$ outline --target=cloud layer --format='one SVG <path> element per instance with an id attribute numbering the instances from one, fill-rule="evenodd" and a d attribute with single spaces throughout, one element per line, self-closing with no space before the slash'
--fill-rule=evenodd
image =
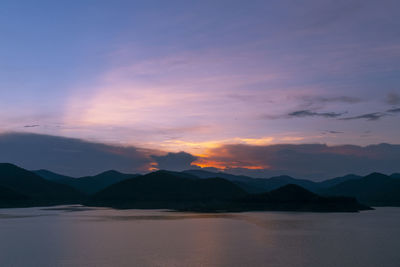
<path id="1" fill-rule="evenodd" d="M 198 158 L 188 153 L 184 152 L 172 153 L 170 152 L 165 155 L 157 156 L 153 155 L 151 159 L 154 159 L 157 164 L 157 168 L 160 169 L 170 170 L 177 171 L 181 171 L 193 168 L 192 163 L 198 159 Z"/>
<path id="2" fill-rule="evenodd" d="M 141 173 L 156 169 L 164 169 L 177 171 L 203 167 L 207 169 L 225 171 L 230 173 L 250 175 L 264 178 L 277 175 L 291 175 L 295 177 L 319 180 L 352 173 L 364 175 L 376 171 L 386 173 L 400 172 L 400 145 L 383 144 L 364 146 L 366 147 L 352 145 L 330 146 L 322 144 L 308 144 L 252 145 L 240 144 L 224 145 L 209 149 L 205 155 L 195 156 L 186 152 L 170 153 L 133 147 L 126 147 L 96 143 L 76 139 L 33 134 L 8 133 L 0 135 L 0 162 L 10 162 L 28 169 L 46 169 L 68 175 L 77 176 L 92 175 L 106 170 L 113 169 L 130 173 Z"/>
<path id="3" fill-rule="evenodd" d="M 207 165 L 207 161 L 212 166 L 228 166 L 224 171 L 235 173 L 255 175 L 261 177 L 266 177 L 274 175 L 281 175 L 285 174 L 303 178 L 308 178 L 319 180 L 351 173 L 364 175 L 376 171 L 386 173 L 391 173 L 400 171 L 400 145 L 381 144 L 377 145 L 370 145 L 365 147 L 352 145 L 330 146 L 322 144 L 304 144 L 298 145 L 282 144 L 280 145 L 254 146 L 244 145 L 228 145 L 209 150 L 209 157 L 203 159 L 203 166 Z"/>
<path id="4" fill-rule="evenodd" d="M 31 170 L 36 169 L 46 169 L 67 175 L 78 176 L 92 175 L 107 170 L 113 169 L 130 173 L 142 172 L 147 171 L 150 166 L 151 160 L 148 155 L 152 152 L 149 150 L 145 150 L 132 147 L 123 147 L 85 141 L 77 139 L 52 136 L 45 135 L 14 133 L 8 133 L 4 134 L 0 134 L 0 162 L 9 162 Z"/>

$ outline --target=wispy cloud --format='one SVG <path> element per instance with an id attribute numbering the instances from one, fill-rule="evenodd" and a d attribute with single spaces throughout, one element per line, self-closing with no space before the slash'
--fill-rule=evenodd
<path id="1" fill-rule="evenodd" d="M 341 131 L 330 130 L 322 132 L 324 134 L 342 134 L 345 132 Z"/>
<path id="2" fill-rule="evenodd" d="M 379 112 L 369 113 L 351 117 L 343 118 L 339 119 L 342 120 L 352 120 L 365 119 L 371 121 L 376 121 L 381 119 L 381 118 L 394 115 L 396 113 L 400 113 L 400 108 L 394 108 L 392 109 L 387 110 L 384 112 Z"/>
<path id="3" fill-rule="evenodd" d="M 300 98 L 304 101 L 309 105 L 318 104 L 336 103 L 340 103 L 353 104 L 362 102 L 362 99 L 358 97 L 344 96 L 332 96 L 328 97 L 320 96 L 301 96 Z"/>
<path id="4" fill-rule="evenodd" d="M 388 114 L 383 112 L 376 112 L 372 113 L 369 113 L 356 116 L 348 117 L 339 119 L 342 120 L 355 120 L 364 119 L 370 121 L 375 121 L 379 120 L 384 117 L 387 116 L 388 116 Z"/>
<path id="5" fill-rule="evenodd" d="M 298 110 L 283 114 L 273 115 L 269 114 L 265 114 L 259 117 L 262 119 L 268 119 L 272 120 L 281 119 L 302 118 L 316 117 L 327 118 L 337 118 L 348 112 L 340 112 L 342 113 L 334 112 L 321 112 L 305 109 L 307 110 Z"/>
<path id="6" fill-rule="evenodd" d="M 399 94 L 395 92 L 391 92 L 386 95 L 385 102 L 390 105 L 399 105 L 400 103 L 400 96 Z"/>
<path id="7" fill-rule="evenodd" d="M 295 111 L 288 114 L 288 117 L 317 117 L 334 118 L 339 117 L 343 115 L 344 113 L 326 112 L 317 112 L 309 110 L 297 110 L 299 111 Z"/>
<path id="8" fill-rule="evenodd" d="M 34 124 L 32 125 L 25 125 L 24 128 L 33 128 L 38 127 L 41 125 Z"/>

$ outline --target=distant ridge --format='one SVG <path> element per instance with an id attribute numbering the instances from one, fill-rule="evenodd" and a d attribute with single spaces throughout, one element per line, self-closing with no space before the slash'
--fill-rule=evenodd
<path id="1" fill-rule="evenodd" d="M 320 188 L 326 188 L 334 186 L 346 181 L 358 179 L 362 178 L 362 176 L 352 174 L 348 174 L 348 175 L 343 176 L 330 179 L 323 181 L 318 183 Z"/>
<path id="2" fill-rule="evenodd" d="M 400 173 L 394 173 L 390 176 L 393 178 L 400 179 Z"/>
<path id="3" fill-rule="evenodd" d="M 29 197 L 28 197 L 13 190 L 2 186 L 0 186 L 0 207 L 20 206 L 24 203 L 29 200 Z"/>
<path id="4" fill-rule="evenodd" d="M 351 196 L 356 198 L 363 203 L 374 206 L 400 206 L 400 179 L 395 178 L 379 173 L 373 173 L 362 178 L 346 181 L 330 188 L 326 189 L 324 193 L 326 195 L 340 195 Z"/>
<path id="5" fill-rule="evenodd" d="M 185 176 L 166 171 L 158 171 L 135 178 L 126 180 L 113 185 L 92 196 L 91 204 L 109 205 L 117 207 L 136 207 L 140 208 L 144 207 L 153 208 L 173 208 L 177 206 L 185 206 L 185 203 L 194 202 L 228 200 L 246 195 L 245 191 L 236 185 L 224 179 L 218 178 L 202 179 L 192 176 Z"/>
<path id="6" fill-rule="evenodd" d="M 126 174 L 113 170 L 106 171 L 97 175 L 78 178 L 74 178 L 52 172 L 47 170 L 29 171 L 8 163 L 0 163 L 0 207 L 50 205 L 65 203 L 82 203 L 90 205 L 102 205 L 115 207 L 156 208 L 168 208 L 182 210 L 212 211 L 223 210 L 239 211 L 252 210 L 297 210 L 320 211 L 353 211 L 367 208 L 358 203 L 356 199 L 361 203 L 373 206 L 400 206 L 400 183 L 399 174 L 395 173 L 389 176 L 381 173 L 373 173 L 364 177 L 351 174 L 319 182 L 293 178 L 289 176 L 278 176 L 265 179 L 199 170 L 190 170 L 181 172 L 165 171 L 161 170 L 144 175 L 134 174 Z"/>
<path id="7" fill-rule="evenodd" d="M 312 181 L 301 179 L 296 179 L 292 177 L 284 175 L 268 178 L 256 178 L 240 175 L 234 175 L 220 172 L 216 173 L 202 170 L 188 170 L 183 172 L 195 175 L 201 178 L 213 178 L 217 177 L 226 179 L 235 183 L 250 193 L 260 193 L 272 190 L 288 184 L 296 184 L 306 188 L 310 190 L 314 191 L 318 189 L 318 184 Z"/>
<path id="8" fill-rule="evenodd" d="M 333 211 L 352 212 L 369 208 L 360 204 L 353 198 L 339 197 L 322 197 L 296 185 L 287 185 L 271 192 L 257 195 L 249 194 L 232 182 L 222 178 L 206 178 L 202 179 L 189 177 L 183 177 L 170 172 L 162 171 L 158 171 L 136 178 L 126 180 L 111 186 L 94 195 L 87 204 L 98 206 L 108 206 L 120 208 L 139 208 L 172 209 L 186 211 L 240 211 L 263 210 L 322 211 L 324 212 Z"/>
<path id="9" fill-rule="evenodd" d="M 92 194 L 97 192 L 103 189 L 112 184 L 117 183 L 126 179 L 136 177 L 140 175 L 136 174 L 126 174 L 113 170 L 106 171 L 101 173 L 94 176 L 89 176 L 78 178 L 74 178 L 62 175 L 46 170 L 38 170 L 33 172 L 45 179 L 55 182 L 71 186 L 82 192 L 86 194 Z"/>
<path id="10" fill-rule="evenodd" d="M 297 185 L 289 184 L 266 193 L 249 195 L 242 200 L 245 204 L 245 208 L 253 210 L 266 210 L 289 211 L 303 211 L 326 212 L 352 212 L 371 209 L 368 206 L 358 203 L 355 198 L 347 197 L 324 197 L 311 192 Z"/>
<path id="11" fill-rule="evenodd" d="M 318 192 L 322 189 L 333 186 L 348 180 L 357 179 L 361 178 L 362 176 L 351 174 L 344 176 L 331 179 L 325 180 L 321 182 L 316 182 L 304 179 L 297 179 L 290 176 L 284 175 L 267 178 L 256 178 L 240 175 L 236 175 L 225 173 L 220 172 L 216 173 L 202 170 L 188 170 L 182 172 L 189 173 L 197 176 L 200 178 L 209 178 L 218 177 L 226 179 L 230 181 L 234 182 L 239 185 L 247 191 L 251 193 L 260 193 L 273 190 L 288 184 L 295 184 L 303 187 L 314 192 Z"/>
<path id="12" fill-rule="evenodd" d="M 77 202 L 83 197 L 78 191 L 71 187 L 46 180 L 31 172 L 18 167 L 12 164 L 6 163 L 0 163 L 0 185 L 3 189 L 1 192 L 0 198 L 3 198 L 7 196 L 26 200 L 26 204 L 30 203 L 35 205 L 40 204 L 53 204 L 69 202 Z"/>

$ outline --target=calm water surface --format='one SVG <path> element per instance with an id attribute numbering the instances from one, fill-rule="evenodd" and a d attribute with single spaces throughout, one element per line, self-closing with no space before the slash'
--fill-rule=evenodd
<path id="1" fill-rule="evenodd" d="M 211 214 L 180 213 L 161 211 L 138 210 L 88 209 L 77 206 L 46 208 L 0 209 L 0 266 L 44 267 L 71 266 L 200 266 L 263 266 L 294 267 L 298 266 L 317 267 L 396 267 L 400 266 L 400 208 L 380 208 L 376 210 L 357 213 L 308 213 L 262 212 Z"/>

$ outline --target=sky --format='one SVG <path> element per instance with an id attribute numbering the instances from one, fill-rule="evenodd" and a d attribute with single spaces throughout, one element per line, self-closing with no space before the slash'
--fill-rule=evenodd
<path id="1" fill-rule="evenodd" d="M 19 164 L 31 168 L 42 167 L 77 176 L 96 172 L 108 167 L 133 172 L 141 172 L 163 168 L 202 168 L 261 176 L 286 173 L 317 179 L 347 172 L 362 173 L 372 171 L 393 172 L 399 165 L 400 121 L 400 3 L 395 0 L 339 0 L 203 1 L 84 1 L 20 1 L 2 0 L 0 7 L 0 160 Z M 61 159 L 51 164 L 43 157 L 33 161 L 29 149 L 19 144 L 24 143 L 36 145 L 30 149 L 39 149 L 38 143 L 49 149 L 48 157 Z M 91 161 L 84 161 L 88 168 L 64 154 L 73 150 L 82 158 L 104 159 L 100 167 Z M 111 150 L 127 156 L 110 160 L 102 152 Z M 325 161 L 316 169 L 315 162 L 321 158 Z M 337 172 L 326 166 L 336 166 Z M 7 151 L 19 151 L 16 155 Z"/>

